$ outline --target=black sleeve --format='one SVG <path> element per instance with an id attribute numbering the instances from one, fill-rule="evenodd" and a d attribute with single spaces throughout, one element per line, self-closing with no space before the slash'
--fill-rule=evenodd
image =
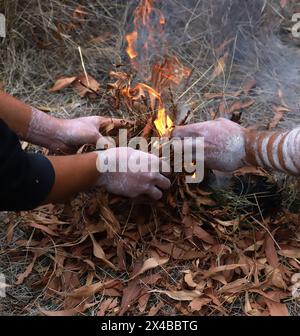
<path id="1" fill-rule="evenodd" d="M 51 162 L 45 157 L 39 154 L 30 154 L 23 151 L 17 136 L 12 132 L 2 120 L 0 120 L 0 211 L 12 211 L 31 210 L 42 204 L 46 199 L 50 192 L 53 186 L 55 178 L 55 173 Z"/>

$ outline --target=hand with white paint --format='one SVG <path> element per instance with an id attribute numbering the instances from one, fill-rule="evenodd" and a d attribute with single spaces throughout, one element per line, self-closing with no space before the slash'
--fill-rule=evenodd
<path id="1" fill-rule="evenodd" d="M 120 147 L 98 152 L 97 168 L 101 175 L 97 184 L 98 187 L 103 187 L 110 193 L 131 198 L 135 198 L 139 196 L 148 196 L 155 200 L 159 200 L 163 195 L 162 191 L 169 189 L 171 185 L 170 180 L 160 173 L 160 164 L 162 167 L 163 171 L 168 172 L 169 168 L 157 156 L 140 151 L 127 147 Z"/>
<path id="2" fill-rule="evenodd" d="M 245 149 L 245 136 L 246 130 L 240 126 L 226 119 L 219 119 L 215 121 L 211 121 L 189 125 L 176 127 L 172 136 L 181 138 L 190 137 L 194 138 L 199 137 L 204 137 L 204 145 L 205 163 L 208 168 L 227 172 L 236 170 L 245 165 L 245 158 L 246 154 Z"/>
<path id="3" fill-rule="evenodd" d="M 48 115 L 36 109 L 32 109 L 32 117 L 27 134 L 27 140 L 34 143 L 41 145 L 57 153 L 71 153 L 76 151 L 76 149 L 83 145 L 88 144 L 95 145 L 101 137 L 101 131 L 105 132 L 107 127 L 117 130 L 122 127 L 127 127 L 133 124 L 124 120 L 97 116 L 85 117 L 74 119 L 59 119 Z"/>
<path id="4" fill-rule="evenodd" d="M 259 166 L 269 168 L 287 173 L 293 175 L 300 175 L 300 127 L 288 132 L 261 132 L 249 130 L 242 127 L 237 124 L 226 119 L 217 119 L 219 120 L 205 122 L 191 125 L 176 127 L 172 136 L 181 138 L 188 137 L 204 137 L 205 149 L 205 161 L 208 168 L 227 172 L 236 170 L 247 165 Z"/>

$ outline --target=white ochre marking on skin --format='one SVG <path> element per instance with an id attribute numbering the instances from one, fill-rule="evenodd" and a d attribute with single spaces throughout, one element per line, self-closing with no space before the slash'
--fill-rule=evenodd
<path id="1" fill-rule="evenodd" d="M 294 130 L 295 133 L 294 140 L 291 146 L 291 152 L 292 158 L 294 162 L 297 167 L 298 173 L 300 170 L 300 154 L 299 156 L 300 150 L 300 128 L 296 128 L 298 129 Z"/>
<path id="2" fill-rule="evenodd" d="M 259 153 L 259 147 L 258 149 L 259 141 L 258 142 L 259 138 L 258 136 L 257 136 L 253 144 L 252 145 L 253 150 L 255 155 L 255 159 L 257 163 L 258 166 L 262 166 L 264 165 L 260 158 Z"/>
<path id="3" fill-rule="evenodd" d="M 284 171 L 284 167 L 281 166 L 279 158 L 279 144 L 283 136 L 282 134 L 279 134 L 276 138 L 273 144 L 272 151 L 272 155 L 275 165 L 274 169 L 275 168 L 282 171 L 283 169 Z"/>
<path id="4" fill-rule="evenodd" d="M 299 140 L 299 135 L 300 131 L 299 128 L 290 132 L 287 138 L 283 147 L 284 154 L 286 150 L 288 159 L 289 159 L 287 167 L 294 173 L 299 173 L 299 171 L 300 163 L 298 166 L 299 158 L 299 152 L 297 151 L 297 147 L 299 148 L 300 143 L 298 142 Z M 292 164 L 290 166 L 289 162 L 290 163 Z"/>
<path id="5" fill-rule="evenodd" d="M 32 108 L 32 117 L 29 126 L 26 138 L 28 142 L 29 141 L 43 145 L 47 145 L 47 139 L 52 138 L 59 140 L 63 140 L 64 136 L 58 128 L 54 127 L 52 121 L 51 123 L 52 118 L 45 113 L 35 108 Z"/>
<path id="6" fill-rule="evenodd" d="M 293 144 L 293 130 L 286 138 L 283 145 L 283 157 L 285 161 L 285 164 L 288 170 L 293 173 L 296 174 L 298 171 L 297 167 L 294 164 L 290 155 L 292 154 L 292 151 L 291 151 Z"/>
<path id="7" fill-rule="evenodd" d="M 271 167 L 272 169 L 272 165 L 268 157 L 268 153 L 267 148 L 269 142 L 272 135 L 273 134 L 266 135 L 262 142 L 261 150 L 261 154 L 264 162 L 266 166 Z"/>

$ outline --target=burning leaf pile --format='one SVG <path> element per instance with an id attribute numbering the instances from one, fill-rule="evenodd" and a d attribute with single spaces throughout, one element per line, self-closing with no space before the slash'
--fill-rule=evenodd
<path id="1" fill-rule="evenodd" d="M 268 198 L 274 196 L 273 192 L 268 193 L 264 183 L 274 186 L 275 182 L 267 172 L 253 169 L 237 173 L 239 180 L 252 181 L 263 185 L 263 189 L 250 195 L 243 206 L 238 206 L 236 198 L 233 203 L 224 203 L 205 185 L 187 185 L 183 175 L 174 175 L 171 191 L 159 202 L 132 201 L 120 197 L 109 195 L 103 190 L 81 195 L 69 204 L 57 206 L 48 205 L 31 212 L 22 214 L 22 228 L 30 238 L 16 241 L 17 248 L 8 251 L 11 261 L 20 261 L 27 254 L 31 259 L 26 268 L 17 277 L 15 286 L 25 282 L 33 288 L 42 290 L 38 303 L 31 302 L 43 314 L 52 316 L 81 314 L 114 315 L 227 315 L 235 313 L 235 308 L 243 304 L 244 314 L 259 316 L 288 315 L 287 302 L 300 298 L 300 235 L 299 216 L 277 206 L 266 206 Z M 142 0 L 135 12 L 134 31 L 126 36 L 127 52 L 134 70 L 141 81 L 137 82 L 135 75 L 119 71 L 110 72 L 112 82 L 108 86 L 109 103 L 116 109 L 125 109 L 133 119 L 138 120 L 135 132 L 149 138 L 153 135 L 169 137 L 178 118 L 178 109 L 173 91 L 189 78 L 191 72 L 175 55 L 168 55 L 149 63 L 158 47 L 166 53 L 167 48 L 163 35 L 163 29 L 167 22 L 163 15 L 154 5 L 154 0 Z M 52 92 L 72 84 L 75 89 L 83 82 L 84 92 L 80 91 L 83 96 L 99 89 L 97 84 L 83 76 L 68 78 L 56 84 Z M 254 103 L 249 101 L 237 102 L 230 107 L 229 115 Z M 224 99 L 224 93 L 208 93 L 206 99 Z M 213 76 L 218 76 L 225 68 L 225 61 L 216 68 Z M 248 92 L 256 84 L 252 81 L 244 86 L 244 92 Z M 9 227 L 7 238 L 11 242 L 13 228 Z M 220 108 L 225 114 L 225 105 L 221 102 Z M 230 95 L 236 99 L 242 92 Z"/>

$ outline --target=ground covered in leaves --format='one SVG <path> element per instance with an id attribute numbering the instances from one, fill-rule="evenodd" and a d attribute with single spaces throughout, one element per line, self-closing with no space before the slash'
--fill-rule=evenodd
<path id="1" fill-rule="evenodd" d="M 259 169 L 242 169 L 224 181 L 208 172 L 204 183 L 200 185 L 187 185 L 182 175 L 175 176 L 172 181 L 172 190 L 159 203 L 139 202 L 109 195 L 101 190 L 82 195 L 63 205 L 48 205 L 31 212 L 2 214 L 0 268 L 6 276 L 10 285 L 0 307 L 1 314 L 92 315 L 275 315 L 297 314 L 299 310 L 300 267 L 299 184 L 295 179 L 274 175 Z M 9 26 L 8 38 L 1 47 L 1 85 L 7 91 L 47 112 L 62 117 L 99 114 L 128 117 L 124 110 L 111 107 L 106 87 L 110 80 L 108 73 L 126 62 L 125 71 L 129 71 L 129 64 L 124 54 L 124 37 L 133 4 L 122 1 L 66 1 L 63 7 L 58 0 L 43 4 L 39 1 L 30 1 L 26 7 L 16 0 L 7 2 L 3 12 L 7 15 Z M 248 126 L 264 129 L 285 128 L 297 123 L 297 108 L 293 106 L 294 88 L 287 88 L 280 69 L 272 67 L 274 55 L 256 55 L 262 62 L 248 64 L 240 54 L 244 39 L 240 46 L 227 28 L 234 26 L 233 13 L 223 20 L 224 30 L 217 39 L 209 40 L 211 29 L 215 27 L 208 9 L 211 1 L 171 1 L 174 11 L 170 11 L 173 39 L 184 39 L 184 43 L 174 43 L 173 51 L 193 72 L 182 91 L 174 93 L 179 104 L 191 106 L 190 122 L 226 116 Z M 256 19 L 264 26 L 272 14 L 273 29 L 286 37 L 286 24 L 290 14 L 296 10 L 293 1 L 256 1 L 263 6 L 258 12 L 267 14 Z M 93 78 L 91 92 L 78 85 L 78 77 L 82 82 L 82 63 L 78 53 L 78 44 L 82 49 L 88 74 Z M 241 16 L 251 22 L 251 29 L 245 29 L 241 34 L 256 34 L 249 17 L 253 9 L 236 7 Z M 268 92 L 264 92 L 262 77 L 272 79 Z M 46 150 L 22 144 L 29 150 Z M 148 121 L 147 114 L 133 117 Z M 262 71 L 256 76 L 257 67 L 262 66 Z M 232 1 L 238 7 L 244 1 Z M 228 6 L 225 0 L 219 3 Z"/>

